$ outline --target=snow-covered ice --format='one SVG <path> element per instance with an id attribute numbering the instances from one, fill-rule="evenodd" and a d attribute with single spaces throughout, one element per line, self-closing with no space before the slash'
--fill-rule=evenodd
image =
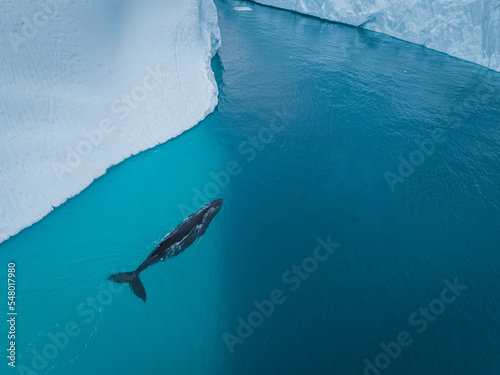
<path id="1" fill-rule="evenodd" d="M 217 101 L 217 86 L 209 62 L 221 43 L 216 10 L 213 0 L 157 0 L 142 2 L 127 0 L 71 2 L 67 0 L 49 0 L 42 2 L 18 1 L 1 3 L 0 43 L 0 242 L 40 219 L 70 197 L 76 195 L 110 167 L 132 155 L 166 141 L 198 123 L 215 108 Z"/>
<path id="2" fill-rule="evenodd" d="M 500 71 L 500 0 L 354 0 L 255 0 L 255 2 L 319 17 L 324 19 L 361 27 L 370 30 L 387 34 L 397 38 L 425 46 L 432 49 Z"/>

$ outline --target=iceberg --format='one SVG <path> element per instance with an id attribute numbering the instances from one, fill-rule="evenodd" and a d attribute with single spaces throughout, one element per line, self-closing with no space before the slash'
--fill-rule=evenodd
<path id="1" fill-rule="evenodd" d="M 421 45 L 450 55 L 465 60 L 485 66 L 493 70 L 500 71 L 500 0 L 411 0 L 405 1 L 385 0 L 255 0 L 256 3 L 293 11 L 386 34 L 403 40 Z"/>
<path id="2" fill-rule="evenodd" d="M 0 31 L 2 42 L 0 46 L 0 242 L 39 220 L 69 198 L 79 193 L 110 167 L 129 157 L 178 135 L 204 119 L 216 107 L 218 91 L 210 63 L 220 44 L 216 7 L 212 0 L 156 0 L 145 2 L 126 0 L 72 2 L 68 0 L 49 0 L 42 2 L 20 1 L 0 3 L 1 18 Z"/>

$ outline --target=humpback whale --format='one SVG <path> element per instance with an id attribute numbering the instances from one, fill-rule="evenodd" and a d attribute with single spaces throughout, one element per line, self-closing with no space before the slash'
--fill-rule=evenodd
<path id="1" fill-rule="evenodd" d="M 167 234 L 161 242 L 150 254 L 146 259 L 135 271 L 113 274 L 107 279 L 119 283 L 128 283 L 134 294 L 146 302 L 146 291 L 139 277 L 140 273 L 151 265 L 175 256 L 179 254 L 192 244 L 195 240 L 203 235 L 212 220 L 220 210 L 222 205 L 223 199 L 216 199 L 182 221 L 177 227 Z"/>

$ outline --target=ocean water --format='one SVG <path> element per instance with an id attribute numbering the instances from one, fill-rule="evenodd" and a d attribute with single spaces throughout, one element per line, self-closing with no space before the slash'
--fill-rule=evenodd
<path id="1" fill-rule="evenodd" d="M 4 356 L 1 374 L 350 374 L 500 374 L 499 272 L 500 260 L 500 74 L 390 37 L 244 2 L 217 2 L 223 44 L 213 64 L 220 91 L 218 109 L 203 122 L 175 139 L 126 160 L 36 224 L 0 245 L 0 262 L 7 277 L 7 263 L 16 262 L 17 311 L 16 332 L 17 369 L 10 369 Z M 149 297 L 145 304 L 127 289 L 106 281 L 111 272 L 135 269 L 168 231 L 175 227 L 183 218 L 217 196 L 225 203 L 203 237 L 179 256 L 145 270 L 141 277 Z M 2 343 L 8 348 L 8 323 L 4 323 Z M 251 7 L 243 12 L 233 7 Z"/>

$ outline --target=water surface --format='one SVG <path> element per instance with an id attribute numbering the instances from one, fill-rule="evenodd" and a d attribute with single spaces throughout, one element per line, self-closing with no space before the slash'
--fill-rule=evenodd
<path id="1" fill-rule="evenodd" d="M 500 81 L 498 73 L 390 37 L 247 3 L 218 1 L 223 44 L 213 64 L 220 90 L 218 109 L 204 121 L 172 141 L 126 160 L 38 223 L 0 245 L 0 264 L 17 263 L 18 338 L 18 365 L 39 365 L 39 373 L 64 374 L 131 374 L 140 373 L 209 374 L 363 374 L 367 360 L 373 364 L 385 345 L 406 331 L 413 341 L 380 372 L 386 374 L 494 374 L 500 371 L 499 281 L 500 165 Z M 224 198 L 224 206 L 203 237 L 180 256 L 146 270 L 141 276 L 149 297 L 146 304 L 126 290 L 112 292 L 105 278 L 114 270 L 132 270 L 149 254 L 160 239 L 189 213 L 217 195 Z M 268 299 L 276 288 L 282 292 L 280 303 L 249 336 L 228 347 L 225 333 L 237 335 L 238 324 L 256 310 L 254 302 Z M 431 319 L 422 333 L 408 319 L 422 307 L 428 308 L 454 278 L 467 287 Z M 318 236 L 341 245 L 315 268 L 311 262 L 300 283 L 290 280 L 292 269 L 314 254 Z M 63 331 L 68 322 L 74 322 L 81 331 L 45 363 L 32 350 L 50 355 L 50 337 Z M 235 11 L 234 6 L 250 6 L 252 11 Z"/>

